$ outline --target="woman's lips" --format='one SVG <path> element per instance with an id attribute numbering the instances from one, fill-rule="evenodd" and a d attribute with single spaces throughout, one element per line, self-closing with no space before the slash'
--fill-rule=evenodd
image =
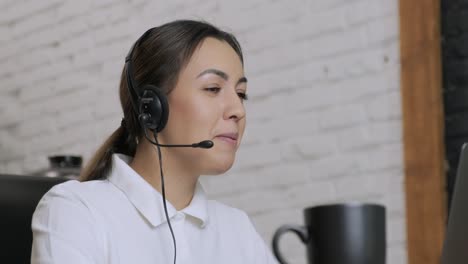
<path id="1" fill-rule="evenodd" d="M 237 141 L 238 135 L 237 133 L 224 133 L 226 134 L 221 134 L 215 137 L 227 143 L 228 143 L 232 145 L 237 145 Z"/>

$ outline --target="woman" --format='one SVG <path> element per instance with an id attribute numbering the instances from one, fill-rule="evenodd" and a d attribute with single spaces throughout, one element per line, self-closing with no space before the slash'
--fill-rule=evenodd
<path id="1" fill-rule="evenodd" d="M 243 103 L 246 98 L 247 80 L 244 75 L 243 58 L 240 46 L 234 36 L 204 22 L 179 20 L 148 30 L 135 44 L 127 57 L 120 84 L 120 96 L 124 117 L 121 125 L 100 148 L 84 170 L 79 181 L 72 180 L 54 187 L 43 197 L 34 214 L 32 224 L 33 236 L 32 263 L 176 263 L 264 263 L 276 263 L 267 247 L 244 212 L 206 198 L 205 193 L 199 182 L 200 175 L 214 175 L 226 172 L 232 165 L 244 132 L 246 115 Z M 198 147 L 184 147 L 160 148 L 155 145 L 188 144 L 201 141 Z"/>

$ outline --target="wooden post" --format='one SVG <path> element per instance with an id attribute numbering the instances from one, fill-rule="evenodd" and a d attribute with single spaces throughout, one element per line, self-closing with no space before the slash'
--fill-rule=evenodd
<path id="1" fill-rule="evenodd" d="M 440 0 L 400 0 L 400 41 L 401 63 L 401 82 L 405 175 L 406 201 L 407 235 L 408 264 L 439 264 L 445 232 L 446 210 L 445 172 L 444 167 L 445 154 L 444 139 L 444 123 L 442 89 L 440 14 Z"/>

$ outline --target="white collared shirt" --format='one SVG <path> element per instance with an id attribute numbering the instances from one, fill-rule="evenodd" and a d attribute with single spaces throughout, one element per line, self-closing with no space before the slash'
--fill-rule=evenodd
<path id="1" fill-rule="evenodd" d="M 90 263 L 127 264 L 172 264 L 174 251 L 172 237 L 166 220 L 161 194 L 150 185 L 128 165 L 131 157 L 115 153 L 112 157 L 112 170 L 107 179 L 84 182 L 73 180 L 54 186 L 40 201 L 33 216 L 32 223 L 33 239 L 31 264 L 86 264 Z M 178 211 L 166 200 L 168 213 L 177 243 L 177 264 L 220 264 L 277 263 L 263 239 L 258 234 L 246 213 L 213 200 L 208 200 L 199 181 L 191 202 L 185 209 Z"/>

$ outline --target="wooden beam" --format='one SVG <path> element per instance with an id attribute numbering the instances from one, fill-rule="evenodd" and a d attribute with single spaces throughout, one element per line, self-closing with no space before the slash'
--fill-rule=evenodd
<path id="1" fill-rule="evenodd" d="M 440 32 L 440 0 L 426 0 L 422 1 L 406 0 L 399 0 L 400 18 L 401 88 L 402 101 L 405 179 L 408 264 L 439 264 L 445 231 L 446 203 L 444 160 L 445 160 L 443 103 L 442 94 L 442 80 Z"/>

